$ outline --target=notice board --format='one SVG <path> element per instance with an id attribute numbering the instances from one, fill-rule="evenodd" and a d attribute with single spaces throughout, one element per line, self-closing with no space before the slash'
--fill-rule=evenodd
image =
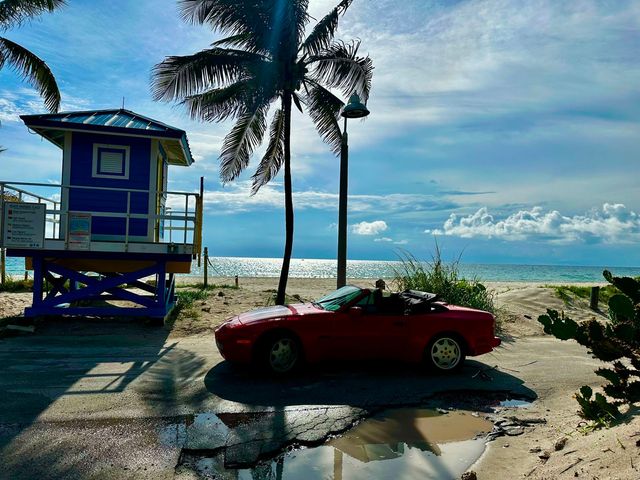
<path id="1" fill-rule="evenodd" d="M 44 249 L 46 209 L 46 204 L 29 203 L 5 202 L 4 205 L 2 219 L 2 233 L 3 247 L 7 248 L 26 249 Z"/>
<path id="2" fill-rule="evenodd" d="M 91 214 L 83 212 L 68 212 L 68 250 L 90 250 L 91 242 Z"/>

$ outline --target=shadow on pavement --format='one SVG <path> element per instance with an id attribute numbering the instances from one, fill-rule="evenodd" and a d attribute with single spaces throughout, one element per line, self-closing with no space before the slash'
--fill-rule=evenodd
<path id="1" fill-rule="evenodd" d="M 458 373 L 451 375 L 430 375 L 413 366 L 400 364 L 336 365 L 325 365 L 287 379 L 278 379 L 260 376 L 249 370 L 221 362 L 209 371 L 205 378 L 205 385 L 208 391 L 223 399 L 250 406 L 281 407 L 296 405 L 346 405 L 358 407 L 417 404 L 424 400 L 445 392 L 477 392 L 500 393 L 535 400 L 538 395 L 524 384 L 523 380 L 509 373 L 495 369 L 475 360 L 467 360 L 463 369 Z"/>
<path id="2" fill-rule="evenodd" d="M 165 344 L 170 331 L 138 320 L 109 320 L 52 318 L 40 324 L 35 335 L 2 339 L 0 344 L 0 460 L 3 466 L 1 478 L 89 478 L 97 471 L 108 472 L 119 478 L 133 474 L 131 470 L 125 472 L 124 464 L 146 470 L 150 458 L 130 458 L 137 450 L 129 448 L 130 443 L 138 445 L 137 452 L 158 450 L 157 442 L 144 442 L 144 428 L 139 425 L 98 424 L 82 420 L 109 411 L 109 397 L 126 395 L 125 390 L 131 390 L 131 383 L 169 357 L 176 357 L 175 344 Z"/>

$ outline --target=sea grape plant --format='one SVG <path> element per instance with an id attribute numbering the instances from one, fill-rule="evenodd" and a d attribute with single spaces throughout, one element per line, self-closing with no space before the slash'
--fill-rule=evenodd
<path id="1" fill-rule="evenodd" d="M 582 323 L 578 323 L 554 310 L 548 309 L 546 315 L 542 315 L 537 319 L 544 327 L 545 333 L 551 334 L 562 340 L 573 339 L 588 348 L 594 357 L 606 362 L 612 362 L 610 368 L 599 368 L 594 372 L 608 382 L 602 387 L 606 397 L 600 393 L 594 395 L 591 387 L 583 386 L 575 395 L 580 407 L 580 414 L 586 419 L 609 423 L 621 415 L 620 407 L 626 405 L 630 407 L 634 404 L 640 402 L 640 281 L 629 277 L 615 277 L 606 269 L 603 273 L 606 280 L 621 292 L 611 297 L 608 303 L 610 322 L 603 323 L 594 319 Z"/>

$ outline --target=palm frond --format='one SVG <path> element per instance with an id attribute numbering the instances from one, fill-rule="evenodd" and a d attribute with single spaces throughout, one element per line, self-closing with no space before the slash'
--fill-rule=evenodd
<path id="1" fill-rule="evenodd" d="M 263 38 L 271 30 L 268 21 L 269 14 L 273 6 L 273 1 L 267 0 L 180 0 L 181 17 L 192 24 L 209 25 L 215 30 L 234 36 L 247 35 L 240 45 L 252 51 L 261 51 L 264 44 Z"/>
<path id="2" fill-rule="evenodd" d="M 66 0 L 0 0 L 0 29 L 6 30 L 11 27 L 17 26 L 25 21 L 43 13 L 52 12 L 56 9 L 66 5 Z"/>
<path id="3" fill-rule="evenodd" d="M 238 81 L 249 68 L 251 64 L 263 62 L 263 57 L 258 54 L 241 50 L 217 48 L 204 50 L 193 55 L 183 56 L 170 56 L 154 67 L 152 75 L 152 85 L 153 95 L 156 100 L 168 101 L 200 93 L 214 86 L 218 87 Z"/>
<path id="4" fill-rule="evenodd" d="M 307 0 L 271 0 L 272 7 L 266 20 L 269 26 L 268 30 L 262 32 L 262 37 L 261 41 L 264 48 L 269 54 L 270 58 L 277 62 L 289 63 L 295 58 L 301 39 L 304 34 L 306 9 Z"/>
<path id="5" fill-rule="evenodd" d="M 340 153 L 342 138 L 342 134 L 338 122 L 341 110 L 344 105 L 344 103 L 329 91 L 320 85 L 314 82 L 309 82 L 308 93 L 305 99 L 309 113 L 316 127 L 316 129 L 325 142 L 330 145 L 331 149 L 336 155 Z"/>
<path id="6" fill-rule="evenodd" d="M 309 22 L 310 18 L 311 18 L 308 13 L 309 0 L 296 0 L 291 2 L 292 7 L 293 11 L 293 18 L 296 28 L 297 37 L 296 40 L 296 46 L 301 44 L 304 38 L 306 27 Z"/>
<path id="7" fill-rule="evenodd" d="M 243 48 L 250 39 L 251 35 L 247 33 L 242 33 L 244 34 L 239 34 L 230 36 L 219 40 L 211 44 L 212 47 L 230 47 Z"/>
<path id="8" fill-rule="evenodd" d="M 252 177 L 253 180 L 252 191 L 253 196 L 258 192 L 260 188 L 268 183 L 277 175 L 284 161 L 284 146 L 285 118 L 283 110 L 279 109 L 274 115 L 270 129 L 270 135 L 269 144 L 265 153 L 255 173 Z"/>
<path id="9" fill-rule="evenodd" d="M 298 110 L 301 112 L 299 113 L 304 113 L 301 103 L 300 99 L 296 93 L 292 93 L 292 98 L 293 102 Z"/>
<path id="10" fill-rule="evenodd" d="M 357 53 L 360 45 L 360 41 L 348 43 L 340 42 L 335 43 L 319 54 L 309 57 L 308 64 L 314 68 L 310 76 L 314 80 L 330 88 L 339 88 L 347 97 L 356 91 L 366 103 L 370 92 L 373 73 L 373 63 L 369 57 L 358 57 Z"/>
<path id="11" fill-rule="evenodd" d="M 248 80 L 242 80 L 233 84 L 223 88 L 209 90 L 202 93 L 189 96 L 184 99 L 181 104 L 185 105 L 191 118 L 207 122 L 216 121 L 221 121 L 238 116 L 242 113 L 246 106 L 248 97 L 255 90 L 255 82 Z"/>
<path id="12" fill-rule="evenodd" d="M 266 129 L 266 114 L 270 104 L 267 102 L 244 112 L 240 117 L 230 133 L 225 137 L 220 155 L 221 165 L 220 175 L 222 180 L 226 183 L 237 178 L 243 170 L 247 167 L 250 157 L 254 150 L 261 142 Z"/>
<path id="13" fill-rule="evenodd" d="M 310 55 L 317 55 L 322 51 L 330 47 L 337 29 L 340 15 L 344 14 L 354 0 L 343 0 L 323 18 L 318 22 L 304 42 L 301 47 L 304 52 Z"/>
<path id="14" fill-rule="evenodd" d="M 0 70 L 7 62 L 30 84 L 37 89 L 44 102 L 47 109 L 52 112 L 57 112 L 60 106 L 61 100 L 61 95 L 56 80 L 47 64 L 33 53 L 21 46 L 5 38 L 0 37 Z"/>

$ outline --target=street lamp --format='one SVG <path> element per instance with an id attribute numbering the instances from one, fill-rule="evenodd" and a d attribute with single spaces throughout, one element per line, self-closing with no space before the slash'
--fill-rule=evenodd
<path id="1" fill-rule="evenodd" d="M 347 119 L 352 118 L 364 118 L 370 113 L 365 104 L 362 103 L 358 95 L 354 92 L 351 96 L 347 104 L 342 110 L 341 115 L 344 119 L 344 125 L 342 137 L 340 168 L 339 212 L 338 229 L 338 248 L 337 271 L 337 288 L 340 288 L 346 284 L 347 244 L 347 208 L 348 186 L 348 148 Z"/>

